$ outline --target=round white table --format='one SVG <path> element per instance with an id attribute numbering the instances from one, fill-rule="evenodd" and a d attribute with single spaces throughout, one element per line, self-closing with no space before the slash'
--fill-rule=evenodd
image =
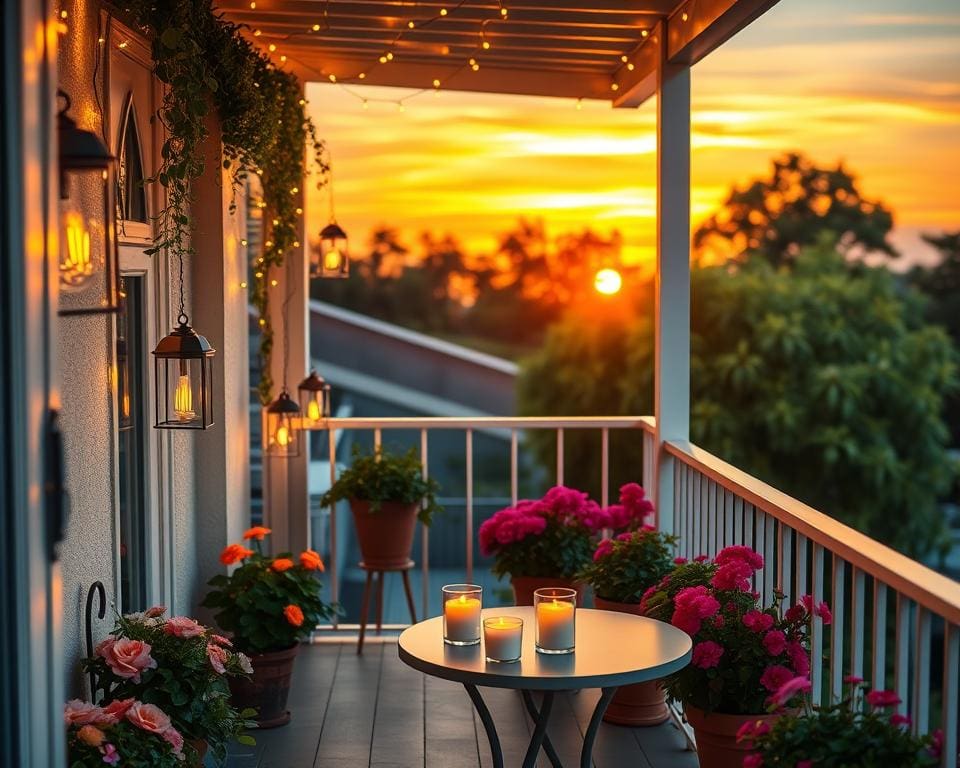
<path id="1" fill-rule="evenodd" d="M 576 651 L 565 656 L 536 653 L 534 642 L 534 612 L 532 607 L 503 607 L 482 610 L 482 616 L 517 616 L 524 620 L 521 660 L 513 663 L 486 662 L 483 643 L 473 646 L 453 646 L 443 643 L 443 617 L 436 617 L 411 626 L 400 635 L 398 646 L 400 659 L 413 668 L 430 675 L 464 684 L 487 733 L 495 768 L 503 768 L 503 755 L 493 720 L 477 688 L 482 686 L 520 690 L 535 727 L 523 764 L 524 768 L 533 768 L 542 746 L 555 768 L 562 767 L 546 733 L 555 692 L 600 687 L 602 694 L 587 729 L 581 754 L 581 768 L 590 768 L 597 729 L 610 700 L 620 686 L 657 679 L 684 667 L 690 660 L 692 643 L 689 636 L 673 626 L 647 618 L 621 613 L 588 609 L 576 609 Z M 537 709 L 531 691 L 543 692 L 542 705 Z"/>

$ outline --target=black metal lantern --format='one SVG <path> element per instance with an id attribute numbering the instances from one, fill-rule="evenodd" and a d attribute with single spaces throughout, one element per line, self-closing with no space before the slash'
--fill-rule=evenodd
<path id="1" fill-rule="evenodd" d="M 115 158 L 96 133 L 78 128 L 76 122 L 66 114 L 72 103 L 67 93 L 57 91 L 65 106 L 58 113 L 59 165 L 60 179 L 60 205 L 59 314 L 63 316 L 114 312 L 119 309 L 119 264 L 116 246 L 112 174 Z M 102 202 L 102 208 L 95 201 Z"/>
<path id="2" fill-rule="evenodd" d="M 298 395 L 301 412 L 308 423 L 316 424 L 329 417 L 331 410 L 330 396 L 331 392 L 331 386 L 311 368 L 310 374 L 298 385 Z"/>
<path id="3" fill-rule="evenodd" d="M 296 457 L 300 455 L 300 427 L 301 409 L 284 387 L 276 400 L 269 405 L 266 411 L 266 451 L 269 455 L 280 458 Z"/>
<path id="4" fill-rule="evenodd" d="M 314 252 L 311 261 L 311 277 L 328 278 L 347 278 L 349 274 L 349 260 L 347 236 L 344 230 L 334 221 L 327 225 L 321 230 L 319 247 Z"/>
<path id="5" fill-rule="evenodd" d="M 212 369 L 215 352 L 205 337 L 198 334 L 190 327 L 188 317 L 181 311 L 176 328 L 159 342 L 153 353 L 155 357 L 155 389 L 156 411 L 155 427 L 162 429 L 206 429 L 213 425 Z"/>

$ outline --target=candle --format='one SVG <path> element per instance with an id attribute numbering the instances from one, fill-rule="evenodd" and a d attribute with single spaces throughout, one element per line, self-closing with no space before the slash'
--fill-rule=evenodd
<path id="1" fill-rule="evenodd" d="M 485 656 L 488 662 L 513 662 L 520 660 L 522 645 L 522 634 L 523 620 L 517 617 L 502 616 L 484 619 L 484 634 Z"/>
<path id="2" fill-rule="evenodd" d="M 444 603 L 444 641 L 450 644 L 459 645 L 471 645 L 480 643 L 481 588 L 473 585 L 452 585 L 443 588 Z"/>
<path id="3" fill-rule="evenodd" d="M 574 590 L 555 588 L 546 588 L 535 591 L 536 619 L 536 646 L 538 651 L 549 653 L 568 653 L 574 651 L 575 641 L 575 608 L 576 594 Z"/>

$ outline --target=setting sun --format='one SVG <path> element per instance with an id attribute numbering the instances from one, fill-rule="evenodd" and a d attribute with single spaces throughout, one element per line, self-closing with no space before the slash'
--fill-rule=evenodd
<path id="1" fill-rule="evenodd" d="M 604 268 L 597 272 L 594 279 L 594 286 L 596 291 L 604 295 L 613 295 L 619 292 L 622 287 L 622 278 L 620 274 L 617 270 L 609 268 Z"/>

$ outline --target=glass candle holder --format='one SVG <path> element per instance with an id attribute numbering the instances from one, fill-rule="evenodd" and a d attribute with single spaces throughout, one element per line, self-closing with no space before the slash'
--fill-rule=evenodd
<path id="1" fill-rule="evenodd" d="M 482 594 L 482 586 L 470 584 L 453 584 L 442 587 L 443 623 L 444 642 L 451 645 L 464 646 L 480 644 Z"/>
<path id="2" fill-rule="evenodd" d="M 537 652 L 548 654 L 571 654 L 575 648 L 575 618 L 577 593 L 575 589 L 550 587 L 534 590 L 534 603 L 536 620 L 535 635 L 535 643 Z"/>
<path id="3" fill-rule="evenodd" d="M 487 662 L 506 663 L 519 661 L 522 651 L 522 642 L 523 620 L 517 617 L 505 616 L 484 618 L 483 622 L 485 657 Z"/>

